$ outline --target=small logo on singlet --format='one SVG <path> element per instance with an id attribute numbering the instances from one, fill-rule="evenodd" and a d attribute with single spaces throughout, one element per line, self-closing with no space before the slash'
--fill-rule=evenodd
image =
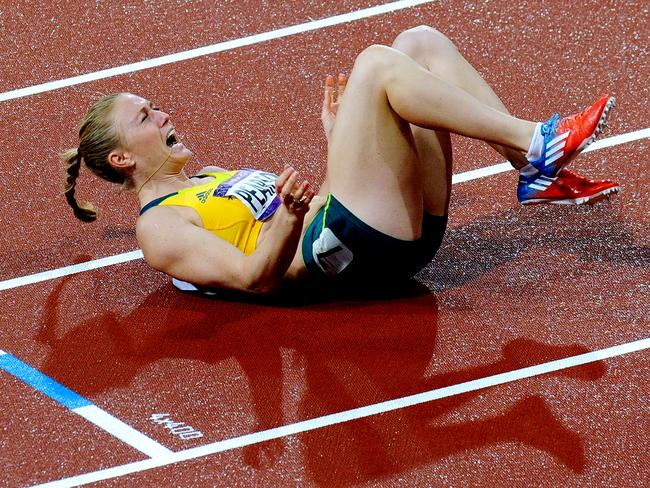
<path id="1" fill-rule="evenodd" d="M 198 199 L 199 199 L 201 203 L 206 203 L 207 200 L 211 192 L 212 191 L 203 191 L 197 194 L 196 195 Z"/>

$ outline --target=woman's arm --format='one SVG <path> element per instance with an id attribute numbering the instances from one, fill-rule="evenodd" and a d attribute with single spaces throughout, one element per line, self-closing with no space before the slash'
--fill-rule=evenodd
<path id="1" fill-rule="evenodd" d="M 231 289 L 256 293 L 269 293 L 276 289 L 281 282 L 296 252 L 300 239 L 303 221 L 313 195 L 306 182 L 296 186 L 297 173 L 289 167 L 277 178 L 276 189 L 281 196 L 283 203 L 276 212 L 264 239 L 251 255 L 247 256 L 234 246 L 204 229 L 186 220 L 179 211 L 171 207 L 155 207 L 138 221 L 137 234 L 147 262 L 153 267 L 170 275 L 200 286 Z"/>

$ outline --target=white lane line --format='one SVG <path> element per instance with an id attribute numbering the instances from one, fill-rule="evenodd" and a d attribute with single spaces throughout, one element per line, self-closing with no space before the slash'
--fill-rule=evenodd
<path id="1" fill-rule="evenodd" d="M 375 415 L 409 407 L 415 405 L 545 374 L 650 348 L 650 337 L 637 341 L 508 372 L 426 392 L 320 417 L 301 422 L 217 442 L 178 452 L 152 459 L 127 464 L 46 483 L 38 486 L 52 488 L 71 487 L 113 478 L 185 461 L 274 439 L 280 438 Z"/>
<path id="2" fill-rule="evenodd" d="M 86 262 L 21 277 L 0 281 L 0 291 L 19 287 L 86 271 L 143 258 L 141 249 L 133 251 Z M 493 175 L 512 170 L 510 163 L 505 162 L 490 166 L 452 175 L 452 184 L 456 184 Z M 650 137 L 650 128 L 647 128 L 603 139 L 592 144 L 584 152 L 610 147 Z"/>
<path id="3" fill-rule="evenodd" d="M 486 167 L 476 169 L 457 174 L 452 175 L 452 185 L 477 179 L 493 175 L 512 170 L 514 169 L 508 161 L 501 163 Z"/>
<path id="4" fill-rule="evenodd" d="M 40 282 L 58 278 L 65 276 L 109 266 L 143 258 L 143 254 L 141 250 L 133 251 L 81 263 L 21 277 L 11 279 L 0 282 L 0 291 Z"/>
<path id="5" fill-rule="evenodd" d="M 71 410 L 74 412 L 131 446 L 142 452 L 152 458 L 171 454 L 173 452 L 107 412 L 100 409 L 94 405 L 88 405 Z"/>
<path id="6" fill-rule="evenodd" d="M 650 128 L 646 128 L 631 132 L 598 140 L 593 143 L 583 151 L 585 153 L 626 143 L 646 138 L 650 138 Z"/>
<path id="7" fill-rule="evenodd" d="M 401 0 L 360 10 L 266 32 L 185 51 L 95 72 L 0 93 L 0 102 L 10 100 L 111 77 L 135 72 L 143 70 L 247 46 L 301 33 L 333 26 L 379 15 L 393 12 L 432 2 L 435 0 Z"/>

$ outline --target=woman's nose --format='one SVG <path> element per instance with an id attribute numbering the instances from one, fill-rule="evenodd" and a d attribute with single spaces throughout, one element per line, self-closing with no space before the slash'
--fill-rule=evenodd
<path id="1" fill-rule="evenodd" d="M 161 128 L 163 126 L 169 121 L 170 117 L 166 112 L 160 111 L 159 112 L 159 120 Z"/>

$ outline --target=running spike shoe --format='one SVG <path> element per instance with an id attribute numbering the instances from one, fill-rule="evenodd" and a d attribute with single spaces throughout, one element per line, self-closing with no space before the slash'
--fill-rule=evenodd
<path id="1" fill-rule="evenodd" d="M 617 192 L 620 188 L 618 184 L 610 180 L 590 180 L 563 168 L 556 177 L 548 177 L 540 174 L 530 177 L 520 176 L 517 192 L 518 201 L 524 205 L 545 203 L 552 204 L 580 205 L 588 203 L 592 204 L 607 197 L 611 193 Z"/>
<path id="2" fill-rule="evenodd" d="M 558 176 L 562 178 L 570 186 L 580 192 L 589 192 L 589 199 L 585 203 L 592 203 L 608 196 L 609 194 L 616 193 L 620 190 L 620 186 L 618 183 L 608 179 L 604 180 L 592 180 L 577 174 L 574 172 L 564 168 Z"/>
<path id="3" fill-rule="evenodd" d="M 541 126 L 541 132 L 544 138 L 544 144 L 541 157 L 534 161 L 528 161 L 543 175 L 549 177 L 555 177 L 560 170 L 596 139 L 606 125 L 606 121 L 609 110 L 615 106 L 615 98 L 605 94 L 590 107 L 580 113 L 560 119 L 559 114 L 555 114 Z"/>

